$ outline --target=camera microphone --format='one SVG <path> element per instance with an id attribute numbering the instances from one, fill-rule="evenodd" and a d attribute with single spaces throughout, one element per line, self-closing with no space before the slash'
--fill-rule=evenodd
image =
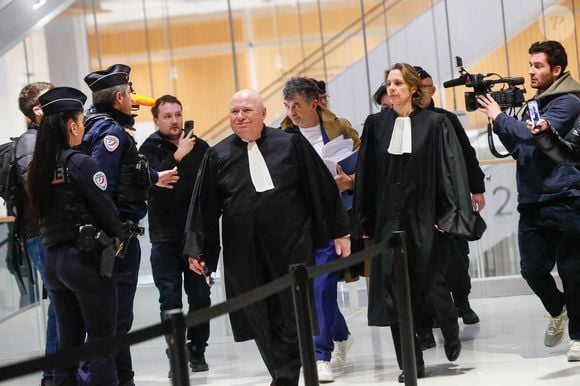
<path id="1" fill-rule="evenodd" d="M 492 80 L 488 80 L 484 81 L 486 82 L 490 85 L 496 84 L 505 83 L 511 86 L 514 86 L 524 84 L 525 80 L 523 77 L 507 77 L 505 78 L 501 78 Z"/>
<path id="2" fill-rule="evenodd" d="M 443 86 L 446 88 L 454 87 L 467 84 L 466 83 L 466 78 L 464 75 L 463 77 L 452 79 L 443 83 Z"/>
<path id="3" fill-rule="evenodd" d="M 525 81 L 524 77 L 515 77 L 511 78 L 507 78 L 507 83 L 511 85 L 520 85 L 525 83 Z"/>

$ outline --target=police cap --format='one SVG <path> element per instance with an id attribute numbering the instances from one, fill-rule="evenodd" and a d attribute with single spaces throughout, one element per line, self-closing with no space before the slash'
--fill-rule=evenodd
<path id="1" fill-rule="evenodd" d="M 115 86 L 129 83 L 129 76 L 131 69 L 129 66 L 122 64 L 115 64 L 107 69 L 93 72 L 87 75 L 84 79 L 85 82 L 93 92 L 109 88 Z"/>
<path id="2" fill-rule="evenodd" d="M 49 90 L 45 93 L 39 96 L 40 107 L 42 108 L 44 116 L 45 115 L 66 111 L 84 111 L 84 104 L 87 100 L 87 96 L 77 89 L 69 87 L 56 87 Z"/>

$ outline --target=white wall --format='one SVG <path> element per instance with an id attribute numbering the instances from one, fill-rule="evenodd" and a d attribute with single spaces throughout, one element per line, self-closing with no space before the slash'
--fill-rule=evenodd
<path id="1" fill-rule="evenodd" d="M 18 107 L 18 96 L 22 87 L 31 82 L 38 81 L 50 81 L 48 72 L 49 67 L 47 59 L 45 35 L 43 29 L 32 34 L 23 42 L 13 48 L 0 58 L 0 101 L 0 115 L 2 122 L 0 132 L 0 143 L 8 142 L 9 137 L 20 135 L 26 128 L 26 123 L 24 117 Z M 29 69 L 29 73 L 27 73 L 25 54 L 25 46 L 28 57 Z"/>

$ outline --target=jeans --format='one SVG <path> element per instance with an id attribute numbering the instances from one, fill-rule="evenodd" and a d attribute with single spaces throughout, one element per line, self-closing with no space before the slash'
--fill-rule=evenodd
<path id="1" fill-rule="evenodd" d="M 188 312 L 210 307 L 210 288 L 203 277 L 190 270 L 183 255 L 183 242 L 153 242 L 151 250 L 151 264 L 154 281 L 159 293 L 159 298 L 161 317 L 163 317 L 163 311 L 183 308 L 182 297 L 183 287 L 186 293 L 189 307 Z M 206 322 L 187 329 L 187 338 L 192 344 L 197 352 L 204 352 L 210 332 L 210 323 Z"/>
<path id="2" fill-rule="evenodd" d="M 35 236 L 25 240 L 25 246 L 26 252 L 35 269 L 40 273 L 43 283 L 46 283 L 45 272 L 45 250 L 41 236 Z M 51 354 L 57 351 L 58 340 L 56 320 L 54 308 L 51 300 L 48 306 L 45 354 Z M 53 369 L 44 369 L 43 374 L 43 378 L 52 377 L 53 373 Z"/>
<path id="3" fill-rule="evenodd" d="M 574 198 L 555 203 L 533 204 L 520 204 L 518 208 L 520 215 L 518 234 L 521 259 L 520 263 L 522 275 L 530 287 L 539 298 L 551 316 L 558 316 L 566 304 L 569 320 L 569 334 L 571 339 L 580 340 L 580 251 L 578 247 L 580 242 L 580 199 Z M 550 272 L 556 264 L 563 286 L 563 292 L 559 290 Z"/>

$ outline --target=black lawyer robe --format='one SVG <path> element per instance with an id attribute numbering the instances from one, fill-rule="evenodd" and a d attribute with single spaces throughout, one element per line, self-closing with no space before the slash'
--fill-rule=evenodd
<path id="1" fill-rule="evenodd" d="M 414 110 L 410 115 L 412 130 L 412 154 L 392 155 L 387 152 L 397 116 L 393 109 L 368 116 L 365 122 L 355 184 L 354 210 L 361 230 L 376 242 L 389 239 L 394 231 L 402 230 L 407 232 L 407 246 L 412 287 L 427 289 L 433 268 L 431 254 L 437 220 L 472 213 L 467 176 L 461 146 L 448 119 L 444 115 L 421 109 Z M 396 322 L 396 314 L 390 250 L 385 256 L 374 258 L 371 267 L 368 314 L 369 325 L 385 326 Z"/>
<path id="2" fill-rule="evenodd" d="M 226 295 L 230 298 L 269 282 L 288 273 L 288 265 L 298 263 L 311 263 L 314 248 L 324 246 L 331 239 L 347 235 L 349 231 L 349 218 L 342 205 L 336 183 L 316 153 L 304 138 L 265 126 L 261 136 L 256 142 L 265 160 L 275 186 L 273 190 L 257 193 L 250 179 L 247 149 L 247 144 L 235 135 L 231 135 L 206 152 L 195 186 L 186 227 L 186 242 L 184 252 L 185 256 L 201 256 L 212 272 L 216 269 L 220 251 L 219 218 L 222 217 L 223 258 Z M 269 332 L 266 301 L 230 315 L 235 341 L 241 341 L 256 338 L 256 331 L 262 331 L 266 336 L 257 337 L 267 339 Z M 292 325 L 294 319 L 291 301 L 280 301 L 284 316 Z"/>

